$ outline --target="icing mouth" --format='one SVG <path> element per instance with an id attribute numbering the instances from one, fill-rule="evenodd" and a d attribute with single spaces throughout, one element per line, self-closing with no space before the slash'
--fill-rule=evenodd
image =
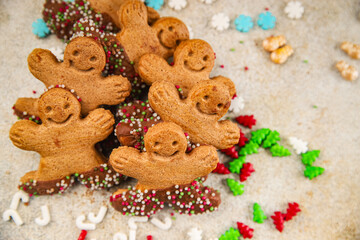
<path id="1" fill-rule="evenodd" d="M 199 69 L 195 69 L 195 68 L 189 66 L 188 61 L 184 61 L 184 64 L 187 69 L 191 71 L 200 72 L 204 70 L 205 68 L 205 66 Z"/>
<path id="2" fill-rule="evenodd" d="M 55 121 L 50 118 L 47 118 L 48 121 L 52 123 L 59 124 L 63 124 L 69 121 L 73 115 L 74 114 L 70 114 L 64 121 L 60 122 Z"/>

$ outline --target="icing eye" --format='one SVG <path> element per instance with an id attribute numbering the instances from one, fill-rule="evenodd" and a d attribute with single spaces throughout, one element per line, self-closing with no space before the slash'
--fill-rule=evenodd
<path id="1" fill-rule="evenodd" d="M 98 59 L 94 56 L 90 58 L 91 63 L 92 62 L 94 62 Z"/>
<path id="2" fill-rule="evenodd" d="M 223 106 L 223 104 L 219 103 L 217 106 L 218 108 L 222 108 Z"/>
<path id="3" fill-rule="evenodd" d="M 209 57 L 207 55 L 203 57 L 203 61 L 207 61 Z"/>
<path id="4" fill-rule="evenodd" d="M 178 142 L 177 141 L 173 141 L 172 144 L 172 146 L 176 147 L 174 146 L 178 145 Z"/>
<path id="5" fill-rule="evenodd" d="M 68 102 L 66 105 L 65 103 L 64 109 L 68 109 L 70 106 Z"/>
<path id="6" fill-rule="evenodd" d="M 206 96 L 205 95 L 203 99 L 205 100 L 208 100 L 209 98 L 209 96 L 207 95 Z"/>
<path id="7" fill-rule="evenodd" d="M 190 51 L 188 54 L 189 57 L 193 56 L 193 51 Z"/>
<path id="8" fill-rule="evenodd" d="M 52 107 L 48 106 L 47 106 L 45 110 L 47 113 L 51 111 L 52 109 Z"/>
<path id="9" fill-rule="evenodd" d="M 172 32 L 173 31 L 173 27 L 171 26 L 167 29 Z"/>
<path id="10" fill-rule="evenodd" d="M 73 53 L 74 56 L 78 56 L 79 55 L 79 51 L 75 50 Z"/>

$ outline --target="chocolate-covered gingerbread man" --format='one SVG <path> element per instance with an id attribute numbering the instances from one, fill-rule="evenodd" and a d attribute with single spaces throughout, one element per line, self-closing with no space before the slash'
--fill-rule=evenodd
<path id="1" fill-rule="evenodd" d="M 39 166 L 37 170 L 29 172 L 22 177 L 20 187 L 25 191 L 32 194 L 51 194 L 65 191 L 74 181 L 70 178 L 74 175 L 82 180 L 87 177 L 83 183 L 90 187 L 97 188 L 87 179 L 92 179 L 105 180 L 105 174 L 95 171 L 103 167 L 108 168 L 105 163 L 105 159 L 95 150 L 94 145 L 98 142 L 105 139 L 113 130 L 114 119 L 110 111 L 100 108 L 90 112 L 86 118 L 80 119 L 81 109 L 81 105 L 78 100 L 70 91 L 60 88 L 53 88 L 42 95 L 39 99 L 37 105 L 39 114 L 42 124 L 37 124 L 31 121 L 23 120 L 16 122 L 12 127 L 10 131 L 10 138 L 15 146 L 24 150 L 39 152 L 41 157 Z M 109 187 L 120 181 L 118 178 L 121 175 L 113 173 L 116 177 L 105 183 Z M 110 172 L 104 172 L 108 174 L 113 171 L 109 168 Z"/>
<path id="2" fill-rule="evenodd" d="M 145 142 L 146 152 L 141 153 L 136 149 L 129 147 L 120 147 L 112 152 L 110 159 L 111 164 L 117 172 L 136 178 L 138 182 L 134 190 L 127 190 L 123 189 L 116 192 L 111 199 L 113 205 L 115 209 L 124 213 L 133 213 L 136 215 L 150 215 L 163 207 L 166 202 L 175 209 L 186 212 L 200 213 L 213 210 L 220 204 L 220 199 L 219 194 L 212 189 L 202 186 L 196 179 L 207 175 L 216 167 L 218 160 L 218 156 L 215 148 L 211 146 L 201 146 L 195 149 L 189 154 L 186 153 L 187 143 L 183 130 L 176 124 L 169 122 L 164 122 L 151 127 L 145 136 Z M 179 186 L 186 194 L 186 197 L 179 193 Z M 127 208 L 127 203 L 134 207 Z M 149 193 L 152 197 L 146 200 Z M 154 203 L 150 203 L 153 199 L 157 199 Z M 173 203 L 179 202 L 182 206 Z M 136 194 L 141 192 L 145 194 Z M 195 199 L 196 203 L 192 204 Z"/>

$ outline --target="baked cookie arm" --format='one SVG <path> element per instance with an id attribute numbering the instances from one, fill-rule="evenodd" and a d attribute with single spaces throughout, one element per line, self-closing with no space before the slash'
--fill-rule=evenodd
<path id="1" fill-rule="evenodd" d="M 27 120 L 22 120 L 17 122 L 11 127 L 10 131 L 9 136 L 14 145 L 19 148 L 24 150 L 33 151 L 38 151 L 40 147 L 41 149 L 41 144 L 43 143 L 42 136 L 40 129 L 42 126 L 35 123 L 35 122 Z"/>
<path id="2" fill-rule="evenodd" d="M 146 167 L 147 158 L 147 154 L 146 153 L 142 153 L 142 154 L 137 150 L 135 148 L 124 146 L 118 148 L 113 150 L 110 156 L 109 161 L 111 165 L 115 170 L 115 171 L 119 173 L 130 177 L 137 178 L 139 173 L 139 168 L 143 168 Z"/>
<path id="3" fill-rule="evenodd" d="M 145 27 L 149 27 L 147 21 L 148 20 L 147 9 L 144 3 L 140 2 L 141 1 L 130 0 L 123 4 L 118 11 L 119 20 L 121 27 L 122 31 L 125 28 L 130 28 L 133 26 L 144 25 Z"/>
<path id="4" fill-rule="evenodd" d="M 173 73 L 174 73 L 171 68 L 171 67 L 166 61 L 166 60 L 155 54 L 147 54 L 143 56 L 142 56 L 139 62 L 138 70 L 141 77 L 144 81 L 146 84 L 150 85 L 157 81 L 170 81 L 174 78 Z"/>
<path id="5" fill-rule="evenodd" d="M 38 99 L 36 98 L 18 98 L 14 106 L 14 110 L 16 115 L 20 117 L 21 117 L 25 115 L 32 116 L 39 116 L 39 113 L 37 107 L 37 103 Z M 24 114 L 25 113 L 27 114 Z"/>
<path id="6" fill-rule="evenodd" d="M 196 148 L 190 152 L 186 158 L 186 161 L 188 161 L 187 166 L 193 166 L 189 169 L 186 169 L 194 175 L 194 179 L 199 178 L 197 177 L 205 176 L 212 172 L 216 167 L 218 162 L 219 162 L 218 155 L 215 147 L 211 146 L 203 146 Z"/>
<path id="7" fill-rule="evenodd" d="M 98 86 L 99 88 L 93 92 L 97 95 L 96 98 L 100 99 L 99 101 L 99 105 L 115 105 L 119 104 L 125 100 L 125 98 L 129 96 L 131 92 L 131 85 L 129 81 L 125 78 L 121 76 L 109 76 L 100 80 L 99 81 Z"/>
<path id="8" fill-rule="evenodd" d="M 224 120 L 217 123 L 218 125 L 216 128 L 220 134 L 216 136 L 221 136 L 220 138 L 218 137 L 216 139 L 217 148 L 220 149 L 226 149 L 231 147 L 236 144 L 238 144 L 240 136 L 240 131 L 238 125 L 228 120 Z"/>
<path id="9" fill-rule="evenodd" d="M 110 111 L 102 108 L 98 108 L 90 112 L 88 116 L 83 120 L 85 124 L 82 125 L 85 130 L 81 131 L 87 135 L 85 136 L 89 136 L 91 131 L 91 136 L 95 136 L 92 138 L 95 143 L 105 139 L 107 137 L 111 134 L 113 130 L 113 126 L 115 122 L 114 118 Z"/>
<path id="10" fill-rule="evenodd" d="M 35 77 L 41 81 L 47 86 L 60 84 L 61 78 L 60 80 L 59 77 L 59 66 L 60 64 L 57 59 L 51 52 L 51 51 L 44 49 L 34 49 L 30 55 L 28 57 L 28 66 L 30 71 L 33 75 Z M 62 82 L 61 83 L 66 85 L 66 83 Z"/>

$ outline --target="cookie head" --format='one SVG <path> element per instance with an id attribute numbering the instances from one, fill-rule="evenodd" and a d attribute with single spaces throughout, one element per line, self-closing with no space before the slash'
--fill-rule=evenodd
<path id="1" fill-rule="evenodd" d="M 38 108 L 40 117 L 44 124 L 64 124 L 72 121 L 79 118 L 81 110 L 81 106 L 79 101 L 77 99 L 72 93 L 67 90 L 60 88 L 53 88 L 48 91 L 41 96 L 38 102 Z"/>
<path id="2" fill-rule="evenodd" d="M 175 49 L 181 42 L 182 41 L 189 39 L 189 34 L 188 30 L 186 26 L 183 22 L 176 18 L 168 17 L 163 17 L 165 18 L 161 18 L 157 21 L 155 23 L 152 28 L 156 30 L 156 32 L 157 36 L 161 45 L 166 48 L 175 50 Z"/>
<path id="3" fill-rule="evenodd" d="M 230 106 L 231 102 L 232 96 L 229 89 L 227 85 L 226 85 L 221 82 L 216 82 L 216 80 L 208 80 L 202 82 L 193 88 L 193 90 L 189 97 L 193 105 L 200 113 L 208 115 L 215 116 L 219 118 L 226 114 Z"/>
<path id="4" fill-rule="evenodd" d="M 210 45 L 206 42 L 202 40 L 194 39 L 196 40 L 189 40 L 181 43 L 177 50 L 176 48 L 175 54 L 176 58 L 175 61 L 183 64 L 184 68 L 192 72 L 204 72 L 202 71 L 210 72 L 214 66 L 215 57 L 214 52 Z"/>
<path id="5" fill-rule="evenodd" d="M 83 72 L 100 72 L 104 69 L 106 62 L 106 56 L 104 51 L 100 44 L 91 38 L 84 37 L 80 37 L 72 40 L 67 46 L 65 50 L 64 57 L 65 61 L 69 64 L 70 67 Z"/>
<path id="6" fill-rule="evenodd" d="M 169 122 L 164 122 L 156 125 L 150 128 L 146 134 L 144 139 L 145 143 L 145 147 L 147 152 L 155 154 L 156 156 L 169 157 L 175 156 L 179 154 L 185 154 L 186 149 L 187 147 L 187 143 L 186 138 L 182 129 L 177 125 L 173 123 Z"/>

